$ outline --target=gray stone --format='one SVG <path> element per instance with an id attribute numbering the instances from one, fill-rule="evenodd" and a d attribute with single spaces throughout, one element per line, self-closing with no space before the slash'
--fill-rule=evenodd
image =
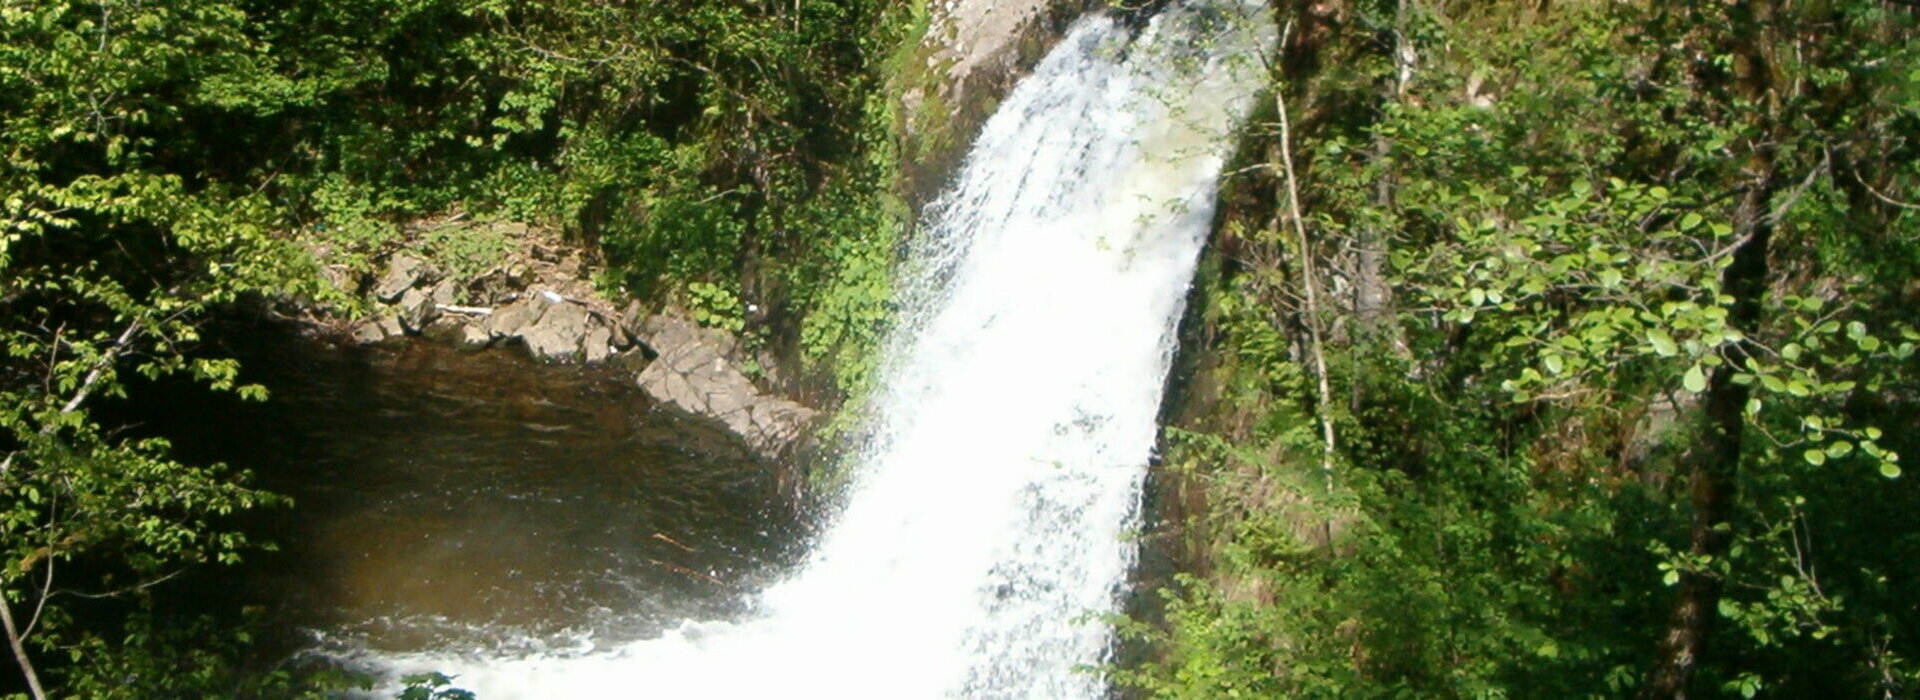
<path id="1" fill-rule="evenodd" d="M 644 351 L 634 348 L 622 352 L 614 356 L 613 361 L 633 374 L 637 375 L 644 371 L 650 362 Z"/>
<path id="2" fill-rule="evenodd" d="M 538 322 L 549 306 L 545 299 L 536 294 L 495 309 L 486 319 L 483 326 L 491 338 L 498 339 L 517 337 L 528 327 Z"/>
<path id="3" fill-rule="evenodd" d="M 790 400 L 765 395 L 726 357 L 738 343 L 730 333 L 700 327 L 684 319 L 656 316 L 637 327 L 641 342 L 658 356 L 637 375 L 637 384 L 655 400 L 690 413 L 715 419 L 762 457 L 777 458 L 785 454 L 794 442 L 803 437 L 818 415 L 815 411 Z"/>
<path id="4" fill-rule="evenodd" d="M 389 262 L 387 270 L 376 283 L 373 295 L 382 302 L 392 303 L 400 299 L 401 295 L 429 277 L 430 269 L 425 262 L 409 254 L 401 253 L 393 256 Z"/>
<path id="5" fill-rule="evenodd" d="M 612 329 L 604 325 L 597 325 L 588 331 L 583 342 L 582 349 L 587 363 L 601 363 L 607 360 L 615 350 L 613 343 L 613 339 L 616 334 Z"/>
<path id="6" fill-rule="evenodd" d="M 431 340 L 446 343 L 454 343 L 464 334 L 467 324 L 464 319 L 451 315 L 442 315 L 427 323 L 421 331 L 421 335 Z"/>
<path id="7" fill-rule="evenodd" d="M 405 336 L 406 330 L 399 320 L 391 316 L 387 316 L 379 319 L 377 323 L 380 329 L 388 340 Z"/>
<path id="8" fill-rule="evenodd" d="M 365 345 L 377 344 L 385 340 L 386 334 L 377 321 L 363 321 L 353 325 L 349 333 L 350 340 L 356 344 Z"/>
<path id="9" fill-rule="evenodd" d="M 587 309 L 577 304 L 562 302 L 551 304 L 536 322 L 519 333 L 520 338 L 526 343 L 529 351 L 537 360 L 564 362 L 578 360 L 582 353 L 583 342 L 591 325 L 591 319 Z"/>
<path id="10" fill-rule="evenodd" d="M 430 293 L 417 288 L 405 290 L 395 307 L 397 318 L 406 330 L 417 333 L 423 331 L 427 324 L 439 316 L 439 312 Z"/>
<path id="11" fill-rule="evenodd" d="M 451 341 L 457 348 L 465 350 L 476 350 L 488 347 L 495 340 L 478 322 L 467 322 L 462 325 L 460 335 Z"/>
<path id="12" fill-rule="evenodd" d="M 818 417 L 818 412 L 790 400 L 779 398 L 764 398 L 751 406 L 748 427 L 744 435 L 750 446 L 762 454 L 777 455 L 804 436 L 806 431 Z"/>
<path id="13" fill-rule="evenodd" d="M 658 355 L 665 355 L 669 349 L 694 344 L 710 347 L 719 356 L 730 356 L 737 345 L 737 339 L 731 334 L 723 330 L 702 327 L 690 320 L 662 315 L 653 315 L 632 327 L 636 339 Z"/>
<path id="14" fill-rule="evenodd" d="M 639 342 L 633 330 L 635 326 L 643 320 L 643 314 L 642 307 L 638 300 L 631 300 L 624 309 L 611 319 L 614 327 L 614 346 L 622 351 L 632 347 Z"/>

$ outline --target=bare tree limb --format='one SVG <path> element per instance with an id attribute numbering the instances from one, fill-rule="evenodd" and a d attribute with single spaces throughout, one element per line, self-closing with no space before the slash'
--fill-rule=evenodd
<path id="1" fill-rule="evenodd" d="M 1303 279 L 1304 301 L 1311 353 L 1318 381 L 1318 415 L 1323 441 L 1321 468 L 1329 490 L 1333 487 L 1333 464 L 1337 450 L 1336 433 L 1330 413 L 1331 395 L 1317 300 L 1317 282 L 1310 245 L 1304 223 L 1291 147 L 1291 125 L 1284 90 L 1276 91 L 1275 99 L 1280 129 L 1281 166 L 1290 208 L 1290 218 L 1298 243 Z M 1291 34 L 1292 24 L 1290 20 L 1282 37 Z"/>
<path id="2" fill-rule="evenodd" d="M 36 700 L 46 700 L 47 696 L 41 685 L 33 664 L 24 646 L 24 637 L 19 633 L 10 609 L 11 605 L 0 597 L 0 626 L 3 626 L 8 639 L 9 645 L 27 683 L 30 695 Z"/>
<path id="3" fill-rule="evenodd" d="M 1853 177 L 1868 193 L 1885 203 L 1895 207 L 1912 210 L 1920 210 L 1920 204 L 1906 202 L 1895 199 L 1879 191 L 1861 177 L 1858 172 L 1854 170 Z"/>
<path id="4" fill-rule="evenodd" d="M 90 397 L 117 359 L 125 352 L 143 324 L 141 318 L 135 317 L 95 362 L 74 392 L 62 406 L 58 415 L 71 414 Z M 30 694 L 35 700 L 45 700 L 47 696 L 40 682 L 34 665 L 25 647 L 26 635 L 31 632 L 31 624 L 24 632 L 15 623 L 10 604 L 0 597 L 0 627 L 4 627 L 9 645 L 27 683 Z M 0 463 L 0 477 L 9 473 L 19 452 L 15 451 L 8 454 Z M 56 429 L 57 423 L 49 422 L 38 431 L 41 436 L 51 435 Z M 47 585 L 51 586 L 52 564 L 50 556 Z M 41 609 L 36 608 L 33 621 L 37 623 Z M 43 606 L 46 594 L 43 590 L 41 603 Z"/>

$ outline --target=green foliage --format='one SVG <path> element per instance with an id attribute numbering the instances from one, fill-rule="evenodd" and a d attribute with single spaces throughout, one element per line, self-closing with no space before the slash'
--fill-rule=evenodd
<path id="1" fill-rule="evenodd" d="M 251 546 L 227 516 L 282 501 L 246 486 L 246 474 L 172 459 L 163 440 L 133 440 L 94 419 L 89 403 L 122 394 L 122 377 L 188 373 L 212 388 L 265 399 L 264 390 L 240 383 L 237 365 L 201 351 L 197 323 L 246 299 L 326 295 L 308 250 L 355 269 L 400 245 L 417 245 L 459 274 L 493 265 L 510 245 L 493 227 L 440 226 L 409 237 L 408 222 L 459 208 L 481 221 L 505 218 L 558 227 L 597 247 L 614 269 L 607 282 L 641 294 L 689 300 L 705 321 L 758 338 L 790 334 L 822 372 L 856 379 L 882 331 L 892 254 L 903 216 L 891 196 L 894 159 L 881 72 L 912 12 L 895 0 L 646 3 L 383 0 L 268 2 L 257 0 L 0 0 L 0 249 L 0 556 L 0 590 L 9 609 L 33 619 L 28 641 L 54 694 L 109 695 L 108 678 L 140 675 L 124 692 L 228 695 L 209 689 L 211 660 L 173 664 L 151 643 L 104 643 L 99 622 L 79 623 L 58 591 L 101 592 L 143 585 L 200 562 L 231 562 Z M 423 697 L 461 697 L 428 678 Z M 88 648 L 71 659 L 49 651 Z"/>
<path id="2" fill-rule="evenodd" d="M 339 696 L 343 691 L 366 690 L 365 682 L 333 669 L 282 666 L 266 669 L 252 668 L 241 662 L 262 626 L 251 610 L 238 621 L 217 620 L 209 617 L 181 619 L 156 611 L 152 599 L 141 600 L 124 619 L 117 635 L 111 637 L 91 631 L 63 649 L 50 650 L 75 662 L 63 680 L 69 696 L 109 700 L 139 700 L 156 697 L 202 697 L 316 700 Z"/>
<path id="3" fill-rule="evenodd" d="M 397 697 L 401 700 L 474 700 L 475 694 L 453 686 L 453 678 L 436 672 L 427 674 L 412 676 L 403 679 L 406 687 Z"/>
<path id="4" fill-rule="evenodd" d="M 473 279 L 489 269 L 499 266 L 513 249 L 514 243 L 500 228 L 491 226 L 468 226 L 449 224 L 432 228 L 420 234 L 419 248 L 428 258 L 444 268 L 444 273 L 454 279 Z"/>
<path id="5" fill-rule="evenodd" d="M 704 282 L 692 282 L 687 285 L 688 306 L 692 312 L 694 320 L 703 325 L 738 333 L 744 329 L 744 305 L 735 293 L 721 286 Z"/>
<path id="6" fill-rule="evenodd" d="M 1299 251 L 1283 221 L 1278 163 L 1256 164 L 1225 193 L 1231 263 L 1203 297 L 1221 388 L 1205 422 L 1169 434 L 1167 464 L 1208 495 L 1187 546 L 1202 572 L 1172 589 L 1166 626 L 1136 629 L 1160 656 L 1116 676 L 1156 697 L 1621 696 L 1642 692 L 1683 580 L 1714 580 L 1722 592 L 1694 688 L 1704 695 L 1823 697 L 1900 694 L 1917 683 L 1912 595 L 1897 592 L 1920 548 L 1892 513 L 1920 502 L 1900 463 L 1917 403 L 1912 286 L 1920 219 L 1912 214 L 1916 71 L 1915 17 L 1868 1 L 1768 8 L 1745 35 L 1733 33 L 1721 6 L 1356 2 L 1329 16 L 1298 17 L 1300 37 L 1280 66 L 1310 69 L 1274 83 L 1299 119 L 1292 134 L 1313 248 Z M 1741 390 L 1722 551 L 1705 554 L 1688 531 L 1717 428 L 1708 406 Z M 1302 363 L 1305 324 L 1335 329 L 1327 355 L 1341 459 L 1327 486 L 1320 485 L 1313 367 Z M 1303 316 L 1300 287 L 1363 288 L 1376 278 L 1390 305 L 1374 313 L 1345 298 L 1318 320 Z M 1739 41 L 1752 39 L 1771 63 L 1763 102 L 1742 91 Z M 1758 291 L 1733 270 L 1760 226 L 1770 231 Z M 1335 281 L 1296 279 L 1290 258 L 1313 254 Z M 1242 152 L 1272 158 L 1275 132 L 1259 123 Z M 1772 172 L 1771 197 L 1742 210 L 1760 172 Z"/>

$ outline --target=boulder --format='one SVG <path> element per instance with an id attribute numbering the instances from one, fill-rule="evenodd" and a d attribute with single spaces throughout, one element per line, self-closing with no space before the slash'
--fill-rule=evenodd
<path id="1" fill-rule="evenodd" d="M 738 340 L 731 334 L 723 330 L 703 327 L 688 319 L 662 315 L 653 315 L 640 320 L 631 321 L 629 330 L 637 341 L 651 350 L 657 356 L 666 354 L 666 350 L 692 344 L 706 346 L 722 357 L 731 357 Z"/>
<path id="2" fill-rule="evenodd" d="M 395 309 L 398 319 L 407 331 L 422 332 L 431 321 L 438 317 L 440 313 L 430 293 L 417 288 L 406 289 L 400 297 Z"/>
<path id="3" fill-rule="evenodd" d="M 687 412 L 716 419 L 758 454 L 769 459 L 783 456 L 796 441 L 805 435 L 818 413 L 788 399 L 764 395 L 728 357 L 738 343 L 732 335 L 716 329 L 702 328 L 687 320 L 655 316 L 638 325 L 635 335 L 657 356 L 639 374 L 636 381 L 651 398 Z"/>
<path id="4" fill-rule="evenodd" d="M 585 362 L 597 364 L 606 361 L 616 349 L 614 345 L 614 330 L 604 325 L 596 325 L 587 332 L 582 347 Z"/>
<path id="5" fill-rule="evenodd" d="M 453 315 L 442 315 L 427 323 L 420 334 L 434 341 L 452 344 L 457 342 L 465 335 L 470 324 L 463 318 Z"/>
<path id="6" fill-rule="evenodd" d="M 462 325 L 460 335 L 451 341 L 458 349 L 467 350 L 476 350 L 488 347 L 495 340 L 478 322 L 469 322 Z"/>
<path id="7" fill-rule="evenodd" d="M 390 339 L 404 337 L 406 330 L 403 325 L 398 319 L 391 316 L 381 317 L 377 322 L 378 326 L 386 338 Z"/>
<path id="8" fill-rule="evenodd" d="M 769 455 L 777 455 L 805 436 L 807 430 L 818 417 L 818 412 L 791 400 L 774 397 L 764 397 L 750 407 L 747 424 L 743 436 L 754 451 Z"/>
<path id="9" fill-rule="evenodd" d="M 369 345 L 379 343 L 386 339 L 386 334 L 377 321 L 368 320 L 354 324 L 349 333 L 349 338 L 353 343 L 361 345 Z"/>
<path id="10" fill-rule="evenodd" d="M 394 255 L 388 264 L 387 270 L 376 283 L 373 291 L 376 298 L 382 302 L 391 303 L 398 301 L 403 293 L 431 277 L 431 268 L 427 263 L 411 255 L 403 253 Z"/>
<path id="11" fill-rule="evenodd" d="M 519 336 L 527 328 L 537 323 L 547 310 L 549 303 L 540 295 L 533 295 L 495 309 L 487 317 L 483 325 L 491 339 L 501 339 Z"/>
<path id="12" fill-rule="evenodd" d="M 563 362 L 577 360 L 582 354 L 583 344 L 592 325 L 590 314 L 583 306 L 563 301 L 559 303 L 550 303 L 546 310 L 535 323 L 519 332 L 519 336 L 526 344 L 531 354 L 538 360 Z"/>

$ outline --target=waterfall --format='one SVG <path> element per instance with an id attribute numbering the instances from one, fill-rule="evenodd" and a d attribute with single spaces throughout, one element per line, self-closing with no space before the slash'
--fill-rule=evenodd
<path id="1" fill-rule="evenodd" d="M 762 592 L 749 619 L 689 623 L 661 638 L 581 652 L 484 659 L 427 654 L 381 660 L 390 670 L 445 670 L 482 697 L 616 697 L 1094 698 L 1107 692 L 1099 675 L 1075 670 L 1106 661 L 1113 635 L 1099 615 L 1116 611 L 1137 546 L 1130 541 L 1183 301 L 1212 218 L 1216 188 L 1232 128 L 1261 81 L 1260 56 L 1273 36 L 1265 8 L 1247 0 L 1176 2 L 1136 32 L 1100 13 L 1081 19 L 989 119 L 951 189 L 931 208 L 926 232 L 914 245 L 901 316 L 872 402 L 872 438 L 858 455 L 845 509 L 798 573 Z"/>

